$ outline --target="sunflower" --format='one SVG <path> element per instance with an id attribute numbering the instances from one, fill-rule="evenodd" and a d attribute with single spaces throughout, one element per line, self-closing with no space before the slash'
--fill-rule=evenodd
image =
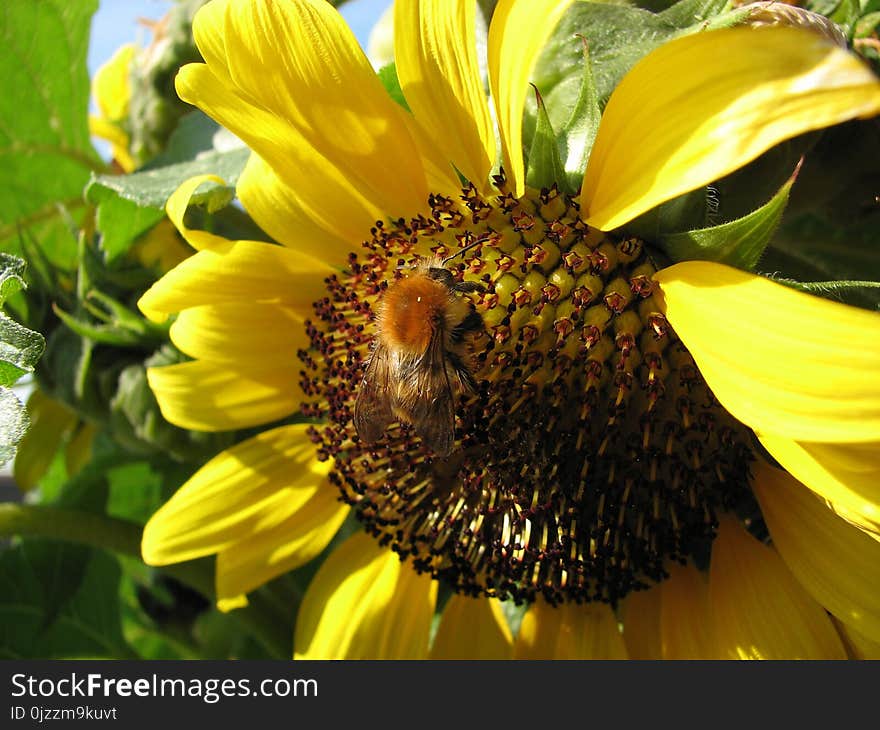
<path id="1" fill-rule="evenodd" d="M 130 137 L 127 130 L 131 92 L 130 73 L 136 50 L 134 44 L 127 44 L 120 47 L 107 62 L 97 70 L 92 81 L 92 93 L 98 113 L 89 116 L 89 125 L 90 133 L 110 143 L 112 156 L 123 172 L 132 172 L 137 165 L 129 151 Z"/>
<path id="2" fill-rule="evenodd" d="M 149 317 L 176 315 L 170 337 L 192 360 L 148 372 L 165 418 L 185 428 L 213 430 L 273 425 L 209 461 L 151 518 L 143 534 L 143 559 L 156 565 L 216 554 L 217 599 L 224 610 L 243 604 L 249 591 L 323 553 L 351 512 L 365 528 L 329 549 L 299 606 L 295 635 L 296 657 L 840 657 L 872 654 L 880 640 L 878 454 L 880 435 L 880 315 L 826 300 L 721 264 L 688 260 L 658 270 L 646 242 L 620 232 L 641 213 L 734 171 L 784 139 L 880 111 L 880 83 L 855 58 L 820 35 L 796 28 L 735 28 L 694 33 L 662 45 L 630 69 L 608 100 L 578 192 L 565 193 L 565 180 L 537 188 L 528 183 L 521 128 L 530 70 L 569 2 L 557 0 L 500 0 L 488 28 L 488 103 L 475 41 L 475 2 L 398 0 L 394 21 L 396 69 L 407 108 L 390 98 L 338 13 L 322 0 L 215 0 L 198 12 L 193 30 L 205 63 L 185 66 L 176 79 L 178 93 L 246 141 L 253 152 L 236 189 L 253 219 L 282 245 L 228 240 L 184 226 L 183 213 L 202 177 L 184 184 L 168 203 L 169 216 L 198 252 L 158 281 L 139 303 Z M 468 295 L 484 326 L 470 341 L 476 386 L 456 398 L 454 450 L 440 458 L 406 424 L 392 423 L 378 443 L 363 443 L 352 426 L 353 408 L 375 332 L 374 316 L 386 287 L 420 259 L 455 254 L 448 267 L 455 279 L 480 283 L 482 292 Z M 514 640 L 498 598 L 529 605 Z M 430 641 L 440 585 L 452 590 Z"/>

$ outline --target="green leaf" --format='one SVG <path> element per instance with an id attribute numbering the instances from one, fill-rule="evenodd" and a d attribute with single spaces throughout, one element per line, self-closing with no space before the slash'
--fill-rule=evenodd
<path id="1" fill-rule="evenodd" d="M 25 261 L 21 259 L 6 253 L 0 252 L 0 306 L 2 306 L 10 296 L 25 288 L 26 284 L 24 279 Z"/>
<path id="2" fill-rule="evenodd" d="M 92 202 L 97 205 L 96 227 L 101 234 L 100 246 L 109 262 L 126 252 L 135 239 L 146 232 L 164 217 L 164 211 L 160 208 L 149 206 L 141 206 L 120 196 L 112 190 L 102 187 L 97 187 L 92 196 Z"/>
<path id="3" fill-rule="evenodd" d="M 396 71 L 396 64 L 390 63 L 380 69 L 378 73 L 379 79 L 391 98 L 409 112 L 410 110 L 403 93 Z"/>
<path id="4" fill-rule="evenodd" d="M 527 157 L 526 184 L 537 189 L 548 188 L 558 181 L 567 181 L 555 134 L 539 92 L 535 88 L 538 108 L 538 120 L 530 151 Z M 573 194 L 577 188 L 564 190 Z"/>
<path id="5" fill-rule="evenodd" d="M 59 551 L 69 546 L 58 546 L 56 550 L 33 549 L 28 539 L 24 544 L 0 552 L 0 656 L 9 659 L 32 658 L 134 658 L 122 635 L 117 590 L 120 578 L 120 570 L 115 560 L 100 551 L 88 550 L 79 582 L 66 575 L 64 557 L 59 565 Z"/>
<path id="6" fill-rule="evenodd" d="M 43 626 L 48 627 L 73 598 L 82 583 L 91 554 L 91 549 L 81 545 L 73 545 L 56 541 L 35 539 L 22 542 L 22 547 L 25 558 L 31 566 L 40 566 L 41 583 L 43 590 L 43 604 L 47 608 Z"/>
<path id="7" fill-rule="evenodd" d="M 693 260 L 705 260 L 723 263 L 752 272 L 757 264 L 779 224 L 788 201 L 791 189 L 797 174 L 797 170 L 766 204 L 749 214 L 736 220 L 712 227 L 675 234 L 668 234 L 660 238 L 662 250 L 675 262 Z"/>
<path id="8" fill-rule="evenodd" d="M 85 193 L 90 203 L 105 199 L 104 191 L 109 190 L 141 207 L 163 208 L 170 195 L 186 180 L 196 175 L 207 174 L 217 175 L 225 180 L 226 187 L 216 185 L 210 188 L 206 185 L 200 188 L 201 192 L 193 198 L 193 203 L 206 203 L 211 207 L 219 207 L 215 201 L 222 200 L 228 205 L 235 184 L 250 154 L 246 147 L 227 151 L 211 151 L 193 160 L 138 172 L 128 175 L 94 175 Z"/>
<path id="9" fill-rule="evenodd" d="M 107 507 L 107 514 L 118 518 L 131 520 L 143 524 L 161 505 L 165 498 L 163 487 L 163 476 L 158 472 L 153 470 L 149 462 L 137 461 L 115 467 L 107 472 L 110 483 L 110 496 Z"/>
<path id="10" fill-rule="evenodd" d="M 0 201 L 0 240 L 16 235 L 19 229 L 59 217 L 58 202 L 74 207 L 82 205 L 82 190 L 91 172 L 103 165 L 90 144 L 87 120 L 89 89 L 86 61 L 91 17 L 98 5 L 97 0 L 41 0 L 5 3 L 0 18 L 0 65 L 4 70 L 0 90 L 0 187 L 4 191 Z"/>
<path id="11" fill-rule="evenodd" d="M 31 372 L 45 349 L 45 340 L 42 335 L 24 327 L 0 312 L 0 386 L 10 386 L 26 373 Z"/>
<path id="12" fill-rule="evenodd" d="M 33 371 L 36 364 L 45 349 L 45 340 L 42 335 L 26 328 L 0 311 L 0 466 L 14 457 L 17 445 L 27 430 L 29 419 L 23 404 L 9 388 L 25 374 Z M 23 261 L 7 254 L 0 254 L 0 305 L 10 296 L 26 286 L 23 276 L 25 265 Z"/>
<path id="13" fill-rule="evenodd" d="M 125 569 L 125 574 L 122 578 L 119 597 L 121 613 L 123 634 L 127 642 L 141 659 L 195 659 L 204 658 L 193 650 L 189 636 L 182 640 L 179 636 L 171 636 L 154 622 L 143 609 L 141 596 L 144 590 L 140 575 L 148 570 L 145 566 L 130 559 L 120 560 Z M 134 578 L 131 573 L 137 574 Z"/>

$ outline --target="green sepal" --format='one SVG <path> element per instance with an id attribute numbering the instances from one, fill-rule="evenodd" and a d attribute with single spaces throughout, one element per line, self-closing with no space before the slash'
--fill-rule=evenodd
<path id="1" fill-rule="evenodd" d="M 55 305 L 52 310 L 70 329 L 79 335 L 96 343 L 125 347 L 137 346 L 156 347 L 167 338 L 167 326 L 159 325 L 150 322 L 107 295 L 97 290 L 88 293 L 88 298 L 82 303 L 83 309 L 100 322 L 96 323 L 70 314 Z M 98 302 L 104 309 L 97 306 L 92 302 Z"/>
<path id="2" fill-rule="evenodd" d="M 799 167 L 768 202 L 756 210 L 738 219 L 712 227 L 661 236 L 659 245 L 674 262 L 693 260 L 707 260 L 726 264 L 752 272 L 756 266 L 780 222 L 791 192 Z"/>
<path id="3" fill-rule="evenodd" d="M 740 7 L 734 8 L 720 14 L 706 21 L 704 25 L 704 30 L 714 30 L 733 27 L 742 23 L 751 15 L 752 9 L 747 5 Z"/>
<path id="4" fill-rule="evenodd" d="M 392 62 L 382 67 L 378 72 L 379 79 L 386 91 L 393 100 L 409 112 L 410 110 L 402 90 L 396 70 L 396 64 Z"/>
<path id="5" fill-rule="evenodd" d="M 854 290 L 875 289 L 880 291 L 880 281 L 817 281 L 803 282 L 771 275 L 765 273 L 765 277 L 808 293 L 827 298 L 839 298 L 845 294 Z M 875 308 L 880 309 L 880 302 Z"/>
<path id="6" fill-rule="evenodd" d="M 534 189 L 548 188 L 559 181 L 567 180 L 556 136 L 547 114 L 545 106 L 539 92 L 535 89 L 538 110 L 537 119 L 537 124 L 529 153 L 527 157 L 526 174 L 526 184 Z M 562 192 L 574 193 L 576 189 L 567 189 Z"/>
<path id="7" fill-rule="evenodd" d="M 590 61 L 588 43 L 583 39 L 583 67 L 580 94 L 568 120 L 561 130 L 560 137 L 565 154 L 564 166 L 565 174 L 560 178 L 566 181 L 569 192 L 573 193 L 580 189 L 584 173 L 596 136 L 601 118 L 601 107 Z"/>
<path id="8" fill-rule="evenodd" d="M 859 18 L 855 25 L 854 34 L 854 38 L 868 38 L 877 31 L 880 24 L 880 11 L 874 11 L 866 14 Z"/>
<path id="9" fill-rule="evenodd" d="M 843 29 L 847 37 L 851 39 L 854 27 L 862 12 L 860 0 L 809 0 L 803 5 L 806 10 L 822 15 L 833 21 Z"/>
<path id="10" fill-rule="evenodd" d="M 113 383 L 114 391 L 109 404 L 109 426 L 115 440 L 134 453 L 145 455 L 164 454 L 179 462 L 202 463 L 233 443 L 236 437 L 236 432 L 201 432 L 183 429 L 169 423 L 162 415 L 157 401 L 147 381 L 146 369 L 181 362 L 186 359 L 170 345 L 165 345 L 142 362 L 129 364 L 119 372 Z"/>

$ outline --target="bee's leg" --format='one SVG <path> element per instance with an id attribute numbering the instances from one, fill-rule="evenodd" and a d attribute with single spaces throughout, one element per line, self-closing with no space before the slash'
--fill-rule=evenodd
<path id="1" fill-rule="evenodd" d="M 476 392 L 478 386 L 476 381 L 472 374 L 457 354 L 453 352 L 447 352 L 447 360 L 449 364 L 453 369 L 461 384 L 463 389 L 469 392 Z"/>
<path id="2" fill-rule="evenodd" d="M 456 344 L 462 341 L 466 333 L 482 331 L 485 325 L 481 316 L 473 309 L 462 321 L 451 330 L 450 335 L 451 342 Z"/>
<path id="3" fill-rule="evenodd" d="M 453 292 L 460 293 L 485 292 L 486 288 L 481 282 L 463 281 L 461 282 L 456 282 L 450 287 Z"/>

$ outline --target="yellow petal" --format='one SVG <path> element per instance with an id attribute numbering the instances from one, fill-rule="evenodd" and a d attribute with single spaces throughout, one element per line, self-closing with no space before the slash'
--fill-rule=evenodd
<path id="1" fill-rule="evenodd" d="M 436 599 L 436 583 L 426 574 L 419 575 L 390 550 L 379 546 L 375 539 L 363 533 L 357 533 L 333 551 L 320 568 L 310 584 L 299 610 L 295 631 L 294 658 L 315 659 L 422 659 L 427 657 L 430 627 Z"/>
<path id="2" fill-rule="evenodd" d="M 272 579 L 309 562 L 323 551 L 332 539 L 350 511 L 350 506 L 340 503 L 338 491 L 329 484 L 323 484 L 308 501 L 300 505 L 285 519 L 276 524 L 253 531 L 219 552 L 216 564 L 216 591 L 219 606 L 255 589 Z"/>
<path id="3" fill-rule="evenodd" d="M 77 424 L 79 418 L 72 410 L 59 401 L 49 397 L 41 389 L 34 389 L 27 400 L 27 411 L 30 423 L 16 450 L 13 473 L 15 483 L 23 492 L 34 488 L 49 468 L 56 453 L 65 438 Z"/>
<path id="4" fill-rule="evenodd" d="M 456 594 L 449 599 L 444 609 L 431 650 L 429 658 L 440 660 L 461 660 L 474 659 L 499 660 L 512 658 L 513 639 L 499 601 L 493 598 L 474 598 Z"/>
<path id="5" fill-rule="evenodd" d="M 627 595 L 621 605 L 621 618 L 623 626 L 623 636 L 629 658 L 641 660 L 656 660 L 662 658 L 660 624 L 662 587 L 658 584 L 646 590 L 636 591 Z"/>
<path id="6" fill-rule="evenodd" d="M 845 652 L 830 619 L 821 606 L 813 600 L 796 580 L 775 551 L 757 541 L 734 518 L 722 517 L 717 537 L 713 544 L 710 571 L 709 600 L 713 634 L 721 658 L 758 659 L 845 659 Z"/>
<path id="7" fill-rule="evenodd" d="M 236 192 L 243 205 L 257 224 L 277 241 L 309 256 L 340 267 L 345 261 L 346 255 L 356 247 L 353 242 L 362 240 L 376 219 L 376 212 L 368 207 L 356 210 L 362 203 L 356 196 L 327 195 L 325 189 L 315 196 L 312 186 L 315 178 L 294 188 L 289 185 L 257 154 L 252 153 L 237 183 Z M 311 202 L 320 204 L 320 208 L 308 207 L 309 192 L 312 192 Z"/>
<path id="8" fill-rule="evenodd" d="M 129 250 L 129 255 L 133 257 L 146 268 L 153 269 L 163 274 L 193 254 L 193 250 L 182 238 L 171 221 L 166 218 L 161 220 L 144 235 L 138 238 Z"/>
<path id="9" fill-rule="evenodd" d="M 135 169 L 136 163 L 128 151 L 129 135 L 122 127 L 101 117 L 89 115 L 88 122 L 90 135 L 106 140 L 110 143 L 112 156 L 117 162 L 124 172 L 130 172 Z"/>
<path id="10" fill-rule="evenodd" d="M 311 221 L 309 225 L 348 236 L 355 230 L 359 234 L 352 240 L 359 240 L 380 215 L 382 209 L 368 199 L 354 181 L 325 157 L 320 148 L 313 147 L 287 121 L 247 102 L 233 92 L 231 86 L 203 64 L 190 64 L 182 68 L 176 77 L 178 95 L 202 109 L 222 125 L 237 133 L 284 185 L 284 190 L 276 190 L 271 180 L 261 181 L 255 177 L 260 171 L 253 168 L 254 162 L 245 169 L 246 176 L 238 183 L 256 215 L 264 214 L 259 224 L 272 228 L 276 219 L 265 215 L 265 206 L 260 207 L 261 195 L 277 199 L 292 191 L 292 197 L 284 203 L 284 208 L 306 217 Z M 271 187 L 264 193 L 259 193 L 259 186 L 264 182 Z M 280 239 L 287 241 L 296 231 L 290 231 Z"/>
<path id="11" fill-rule="evenodd" d="M 448 160 L 438 147 L 434 138 L 429 135 L 413 116 L 407 116 L 405 120 L 423 161 L 426 176 L 430 190 L 436 193 L 453 197 L 461 196 L 462 188 L 461 181 L 457 173 Z"/>
<path id="12" fill-rule="evenodd" d="M 595 603 L 580 605 L 567 603 L 555 608 L 539 598 L 524 615 L 514 647 L 514 659 L 627 659 L 627 652 L 614 613 L 607 604 Z"/>
<path id="13" fill-rule="evenodd" d="M 210 249 L 219 252 L 229 251 L 234 242 L 208 232 L 190 228 L 185 225 L 184 219 L 187 208 L 192 197 L 200 186 L 206 182 L 212 182 L 225 186 L 225 181 L 216 175 L 206 174 L 192 177 L 183 182 L 167 200 L 165 208 L 168 217 L 187 242 L 197 250 Z"/>
<path id="14" fill-rule="evenodd" d="M 873 641 L 880 641 L 880 543 L 838 517 L 798 481 L 785 472 L 764 464 L 757 464 L 753 486 L 775 546 L 796 578 L 818 602 L 839 619 Z"/>
<path id="15" fill-rule="evenodd" d="M 93 443 L 99 429 L 94 425 L 81 420 L 76 429 L 72 434 L 65 449 L 65 462 L 66 472 L 69 477 L 75 475 L 91 461 Z"/>
<path id="16" fill-rule="evenodd" d="M 522 152 L 522 117 L 532 69 L 547 39 L 572 0 L 499 0 L 493 15 L 488 36 L 488 59 L 490 84 L 501 138 L 504 166 L 510 188 L 517 197 L 523 195 L 525 187 L 525 176 Z"/>
<path id="17" fill-rule="evenodd" d="M 298 350 L 308 347 L 303 314 L 294 309 L 276 304 L 257 304 L 243 302 L 196 306 L 183 310 L 172 325 L 170 331 L 171 339 L 179 349 L 194 358 L 220 363 L 226 362 L 239 369 L 274 367 L 296 369 Z"/>
<path id="18" fill-rule="evenodd" d="M 270 531 L 286 521 L 322 490 L 335 497 L 337 492 L 326 480 L 331 463 L 317 461 L 314 445 L 308 440 L 306 424 L 296 424 L 265 431 L 215 456 L 196 472 L 151 518 L 145 527 L 142 540 L 143 560 L 152 565 L 164 565 L 220 552 L 265 531 Z"/>
<path id="19" fill-rule="evenodd" d="M 869 117 L 880 111 L 880 83 L 864 63 L 823 36 L 799 28 L 777 27 L 769 28 L 737 28 L 695 33 L 662 45 L 635 65 L 613 92 L 606 107 L 586 171 L 580 200 L 585 221 L 603 230 L 613 230 L 663 202 L 725 176 L 785 139 L 851 119 Z"/>
<path id="20" fill-rule="evenodd" d="M 485 188 L 494 159 L 496 147 L 494 131 L 480 74 L 477 57 L 475 24 L 477 4 L 468 0 L 403 0 L 395 4 L 394 31 L 394 46 L 397 74 L 409 107 L 428 135 L 465 177 L 481 189 Z"/>
<path id="21" fill-rule="evenodd" d="M 654 274 L 662 292 L 666 317 L 692 355 L 716 397 L 739 420 L 762 434 L 779 434 L 795 440 L 842 443 L 877 441 L 880 434 L 880 349 L 868 344 L 880 342 L 880 314 L 819 298 L 717 263 L 695 261 L 677 264 Z"/>
<path id="22" fill-rule="evenodd" d="M 323 279 L 333 271 L 328 265 L 291 249 L 266 243 L 247 241 L 237 241 L 225 252 L 202 250 L 181 263 L 156 282 L 139 300 L 138 307 L 153 321 L 162 321 L 168 314 L 178 312 L 192 306 L 243 302 L 277 303 L 288 306 L 308 316 L 312 303 L 326 295 Z"/>
<path id="23" fill-rule="evenodd" d="M 834 622 L 848 653 L 849 657 L 853 659 L 864 660 L 876 660 L 880 659 L 880 642 L 873 641 L 860 634 L 850 626 L 844 624 L 836 620 Z"/>
<path id="24" fill-rule="evenodd" d="M 396 215 L 409 215 L 425 207 L 428 190 L 418 151 L 404 123 L 405 111 L 388 96 L 350 30 L 334 8 L 322 0 L 280 0 L 270 3 L 253 0 L 215 0 L 198 11 L 193 28 L 196 41 L 210 71 L 240 99 L 241 113 L 227 107 L 223 111 L 238 119 L 256 121 L 252 113 L 259 109 L 263 116 L 259 128 L 221 122 L 215 99 L 204 91 L 193 97 L 189 84 L 177 81 L 180 97 L 197 104 L 242 138 L 278 172 L 294 146 L 303 145 L 317 150 L 377 207 Z"/>
<path id="25" fill-rule="evenodd" d="M 661 583 L 662 596 L 660 625 L 662 640 L 662 653 L 664 659 L 682 660 L 689 659 L 713 659 L 717 657 L 711 630 L 711 621 L 709 603 L 709 586 L 708 577 L 692 566 L 671 565 L 669 569 L 670 577 Z"/>
<path id="26" fill-rule="evenodd" d="M 206 361 L 191 361 L 147 370 L 148 382 L 156 397 L 163 416 L 170 422 L 184 428 L 207 431 L 230 430 L 268 423 L 296 412 L 303 398 L 296 369 L 288 363 L 268 369 L 249 369 L 245 371 L 233 368 L 231 364 L 219 364 Z"/>
<path id="27" fill-rule="evenodd" d="M 132 63 L 136 50 L 134 44 L 126 44 L 117 49 L 111 58 L 97 70 L 93 79 L 91 91 L 98 109 L 103 118 L 110 121 L 119 121 L 128 116 L 131 93 L 131 85 L 130 80 Z"/>
<path id="28" fill-rule="evenodd" d="M 758 434 L 760 441 L 780 464 L 797 479 L 832 504 L 835 510 L 862 528 L 880 534 L 880 442 L 873 442 L 854 444 L 836 444 L 799 442 L 783 437 Z"/>

